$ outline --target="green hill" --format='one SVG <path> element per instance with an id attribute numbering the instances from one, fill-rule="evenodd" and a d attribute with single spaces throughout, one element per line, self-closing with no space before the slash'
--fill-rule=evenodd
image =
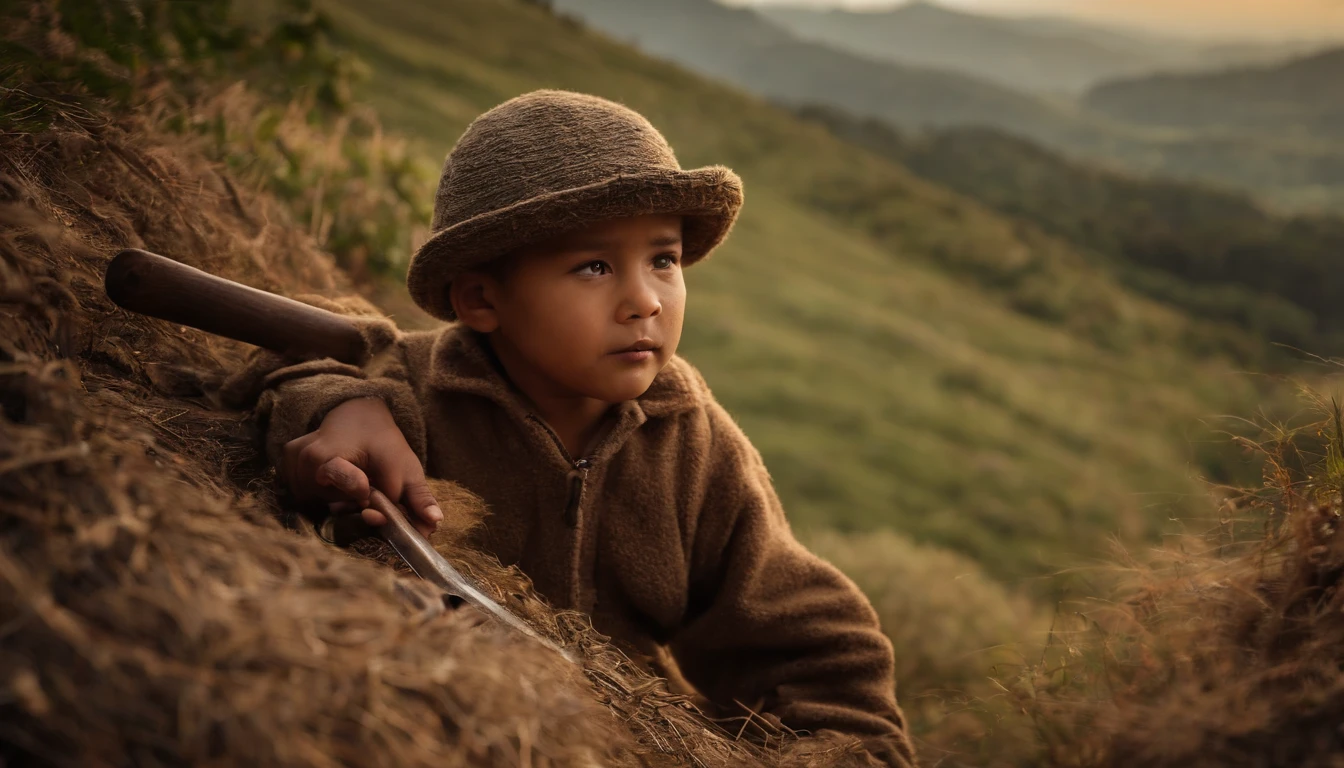
<path id="1" fill-rule="evenodd" d="M 1105 83 L 1089 91 L 1085 103 L 1098 112 L 1131 122 L 1167 127 L 1226 130 L 1275 135 L 1294 135 L 1306 138 L 1338 142 L 1344 135 L 1344 47 L 1296 59 L 1285 64 L 1201 74 L 1169 74 Z"/>
<path id="2" fill-rule="evenodd" d="M 1221 477 L 1244 471 L 1200 421 L 1216 413 L 1246 413 L 1262 400 L 1256 383 L 1220 360 L 1191 354 L 1194 325 L 1182 316 L 1136 296 L 1066 242 L 915 177 L 905 169 L 753 97 L 652 59 L 531 3 L 461 0 L 449 12 L 430 0 L 408 0 L 375 8 L 350 0 L 324 0 L 335 38 L 365 60 L 371 78 L 357 95 L 377 108 L 388 128 L 414 137 L 428 157 L 441 158 L 475 114 L 504 99 L 538 86 L 580 89 L 620 100 L 647 114 L 668 136 L 685 166 L 726 162 L 747 179 L 747 209 L 728 246 L 710 262 L 689 272 L 691 299 L 684 349 L 761 449 L 796 525 L 857 530 L 890 527 L 972 555 L 1002 577 L 1026 576 L 1103 547 L 1112 534 L 1132 542 L 1152 536 L 1173 516 L 1205 514 L 1199 472 Z"/>
<path id="3" fill-rule="evenodd" d="M 1344 267 L 1344 219 L 1326 216 L 1282 216 L 1266 211 L 1246 195 L 1178 181 L 1146 178 L 1080 163 L 1026 141 L 990 129 L 951 129 L 910 138 L 877 121 L 856 119 L 824 108 L 807 108 L 799 113 L 830 127 L 837 135 L 877 151 L 929 180 L 958 191 L 1015 218 L 1026 220 L 1098 256 L 1132 289 L 1218 325 L 1234 325 L 1248 331 L 1256 341 L 1230 336 L 1223 339 L 1243 346 L 1228 348 L 1255 366 L 1265 365 L 1270 342 L 1332 355 L 1344 355 L 1344 288 L 1334 278 Z"/>

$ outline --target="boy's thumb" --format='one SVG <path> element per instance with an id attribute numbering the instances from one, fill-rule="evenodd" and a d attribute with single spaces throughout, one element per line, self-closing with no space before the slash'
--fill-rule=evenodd
<path id="1" fill-rule="evenodd" d="M 319 477 L 319 484 L 333 487 L 346 497 L 354 501 L 364 502 L 367 498 L 369 493 L 369 484 L 367 476 L 360 468 L 344 458 L 337 457 L 329 460 L 322 465 L 318 473 Z"/>
<path id="2" fill-rule="evenodd" d="M 435 524 L 443 520 L 443 514 L 427 484 L 424 478 L 408 481 L 404 490 L 404 504 L 423 520 Z"/>

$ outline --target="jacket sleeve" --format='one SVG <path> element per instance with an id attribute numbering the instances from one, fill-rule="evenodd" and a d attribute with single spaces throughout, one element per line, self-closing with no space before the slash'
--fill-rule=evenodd
<path id="1" fill-rule="evenodd" d="M 252 409 L 263 432 L 268 459 L 277 466 L 287 442 L 317 429 L 329 411 L 348 400 L 365 397 L 378 397 L 386 403 L 396 423 L 423 464 L 427 460 L 425 426 L 411 373 L 415 366 L 408 365 L 407 342 L 413 334 L 403 334 L 385 317 L 351 317 L 365 339 L 364 362 L 358 366 L 329 359 L 297 361 L 263 350 L 256 351 L 244 368 L 225 380 L 220 397 L 227 405 Z"/>
<path id="2" fill-rule="evenodd" d="M 832 738 L 840 734 L 858 739 L 869 756 L 887 766 L 911 766 L 916 763 L 903 716 L 895 700 L 894 653 L 867 598 L 837 569 L 808 551 L 794 538 L 759 454 L 719 404 L 710 404 L 709 485 L 693 541 L 688 617 L 670 646 L 682 674 L 718 705 L 738 703 L 775 718 L 790 728 Z"/>

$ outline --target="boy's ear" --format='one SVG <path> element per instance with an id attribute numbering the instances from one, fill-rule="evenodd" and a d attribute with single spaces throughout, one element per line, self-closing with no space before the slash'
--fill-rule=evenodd
<path id="1" fill-rule="evenodd" d="M 449 287 L 449 298 L 454 311 L 461 322 L 479 333 L 491 333 L 499 327 L 499 319 L 495 304 L 498 291 L 498 283 L 488 275 L 478 272 L 466 272 L 454 277 Z"/>

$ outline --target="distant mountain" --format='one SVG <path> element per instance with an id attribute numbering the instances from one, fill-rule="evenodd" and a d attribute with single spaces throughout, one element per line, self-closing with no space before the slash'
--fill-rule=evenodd
<path id="1" fill-rule="evenodd" d="M 1296 59 L 1281 65 L 1227 70 L 1208 74 L 1166 74 L 1103 84 L 1088 92 L 1085 105 L 1103 115 L 1133 123 L 1188 129 L 1211 129 L 1332 140 L 1344 139 L 1344 47 Z"/>
<path id="2" fill-rule="evenodd" d="M 751 9 L 726 7 L 710 0 L 553 0 L 555 9 L 580 16 L 591 26 L 654 55 L 671 60 L 700 73 L 728 81 L 774 100 L 796 104 L 824 100 L 840 108 L 884 118 L 907 128 L 973 124 L 992 125 L 1050 141 L 1085 130 L 1069 112 L 1032 95 L 951 71 L 900 65 L 802 39 Z"/>
<path id="3" fill-rule="evenodd" d="M 1106 42 L 1060 31 L 1034 30 L 1030 25 L 1011 20 L 966 13 L 923 2 L 916 2 L 885 11 L 852 11 L 767 5 L 760 12 L 801 37 L 887 60 L 949 69 L 1019 88 L 1077 93 L 1101 80 L 1118 76 L 1154 71 L 1154 63 L 1149 51 L 1123 46 L 1120 39 Z"/>
<path id="4" fill-rule="evenodd" d="M 1068 37 L 1091 42 L 1102 47 L 1129 51 L 1160 64 L 1165 69 L 1200 70 L 1279 63 L 1330 47 L 1319 39 L 1259 40 L 1196 39 L 1161 33 L 1142 28 L 1112 25 L 1063 16 L 1015 16 L 1011 17 L 993 17 L 1013 26 L 1036 34 Z M 1337 37 L 1344 38 L 1344 31 Z"/>
<path id="5" fill-rule="evenodd" d="M 893 8 L 871 11 L 785 6 L 764 6 L 759 12 L 803 38 L 836 46 L 857 53 L 900 63 L 944 68 L 1025 90 L 1078 94 L 1104 80 L 1159 71 L 1285 59 L 1300 51 L 1300 46 L 1207 43 L 1051 17 L 1004 17 L 970 13 L 919 0 Z"/>

